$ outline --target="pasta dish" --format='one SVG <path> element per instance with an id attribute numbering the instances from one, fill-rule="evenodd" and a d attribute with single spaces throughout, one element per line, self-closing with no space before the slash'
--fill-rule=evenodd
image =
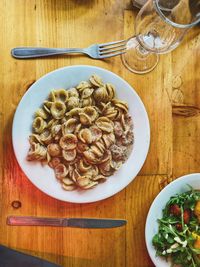
<path id="1" fill-rule="evenodd" d="M 132 118 L 128 112 L 128 104 L 117 98 L 114 85 L 108 83 L 104 84 L 101 78 L 96 75 L 92 75 L 88 81 L 82 81 L 75 88 L 51 90 L 48 98 L 35 113 L 32 125 L 32 133 L 29 137 L 30 147 L 27 157 L 28 161 L 40 161 L 47 164 L 54 170 L 55 176 L 61 183 L 64 190 L 71 191 L 77 189 L 90 189 L 107 180 L 115 171 L 119 170 L 130 154 L 133 144 L 134 139 Z"/>

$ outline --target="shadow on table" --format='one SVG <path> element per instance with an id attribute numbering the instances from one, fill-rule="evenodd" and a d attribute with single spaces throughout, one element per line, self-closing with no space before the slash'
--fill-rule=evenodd
<path id="1" fill-rule="evenodd" d="M 105 259 L 98 260 L 96 259 L 90 259 L 77 257 L 65 256 L 57 254 L 51 253 L 43 253 L 31 250 L 21 249 L 17 248 L 9 248 L 4 246 L 0 246 L 0 252 L 1 258 L 0 267 L 4 267 L 21 266 L 26 266 L 23 264 L 28 264 L 29 267 L 57 267 L 78 266 L 97 267 L 104 266 L 108 266 L 109 258 Z"/>

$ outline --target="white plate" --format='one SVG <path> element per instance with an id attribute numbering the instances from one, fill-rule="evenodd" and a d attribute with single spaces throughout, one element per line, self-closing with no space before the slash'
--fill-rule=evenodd
<path id="1" fill-rule="evenodd" d="M 150 130 L 148 117 L 144 106 L 139 97 L 130 85 L 116 74 L 104 69 L 92 66 L 86 66 L 73 66 L 61 68 L 49 73 L 41 78 L 32 85 L 22 98 L 18 106 L 14 117 L 12 135 L 13 145 L 16 157 L 22 169 L 31 182 L 43 192 L 57 199 L 70 202 L 81 203 L 93 202 L 107 198 L 115 194 L 127 186 L 134 178 L 138 173 L 142 166 L 146 158 L 148 152 L 150 140 Z M 60 183 L 55 178 L 53 170 L 47 166 L 43 166 L 43 168 L 39 162 L 28 162 L 26 158 L 29 147 L 28 138 L 31 132 L 31 128 L 34 112 L 40 107 L 44 100 L 48 97 L 49 93 L 52 89 L 67 88 L 73 87 L 83 80 L 87 80 L 94 73 L 102 77 L 103 81 L 112 83 L 116 86 L 117 96 L 121 99 L 127 101 L 129 105 L 131 115 L 134 123 L 134 131 L 135 141 L 133 150 L 129 158 L 120 170 L 112 176 L 104 183 L 99 185 L 93 189 L 80 192 L 76 191 L 68 192 L 63 190 Z"/>
<path id="2" fill-rule="evenodd" d="M 188 184 L 189 185 L 190 185 L 195 189 L 200 189 L 200 173 L 193 173 L 195 174 L 191 174 L 183 176 L 177 179 L 165 187 L 157 196 L 154 200 L 152 204 L 148 213 L 146 222 L 145 231 L 145 236 L 147 249 L 150 256 L 152 260 L 156 267 L 170 267 L 172 263 L 166 261 L 164 258 L 155 256 L 156 252 L 152 244 L 152 240 L 154 235 L 158 232 L 158 224 L 157 220 L 158 218 L 162 218 L 162 211 L 166 205 L 166 204 L 172 195 L 173 196 L 177 194 L 180 194 L 189 190 Z"/>

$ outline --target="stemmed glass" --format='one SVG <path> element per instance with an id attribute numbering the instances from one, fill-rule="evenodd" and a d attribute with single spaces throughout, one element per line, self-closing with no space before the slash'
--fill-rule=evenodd
<path id="1" fill-rule="evenodd" d="M 122 60 L 125 66 L 131 71 L 135 73 L 142 74 L 152 71 L 156 66 L 159 60 L 159 54 L 164 54 L 174 49 L 178 46 L 189 29 L 200 22 L 200 0 L 148 0 L 147 2 L 139 12 L 136 18 L 135 25 L 135 36 L 130 38 L 127 42 L 126 53 L 122 55 Z"/>

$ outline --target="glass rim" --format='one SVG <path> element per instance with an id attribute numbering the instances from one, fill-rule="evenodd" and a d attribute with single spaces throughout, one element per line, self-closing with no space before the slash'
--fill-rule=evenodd
<path id="1" fill-rule="evenodd" d="M 163 20 L 174 27 L 185 29 L 186 28 L 190 28 L 196 25 L 200 22 L 200 17 L 195 21 L 189 24 L 182 24 L 176 23 L 172 21 L 165 16 L 161 10 L 161 8 L 159 6 L 158 1 L 160 0 L 153 0 L 153 2 L 155 6 L 155 8 L 158 13 Z"/>

